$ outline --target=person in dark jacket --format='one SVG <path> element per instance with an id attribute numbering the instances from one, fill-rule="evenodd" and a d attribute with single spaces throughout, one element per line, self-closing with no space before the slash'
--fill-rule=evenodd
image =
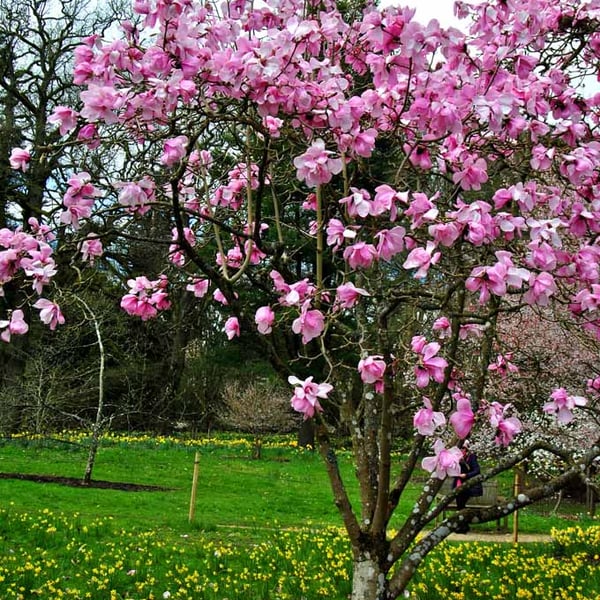
<path id="1" fill-rule="evenodd" d="M 480 466 L 475 453 L 471 451 L 469 443 L 465 442 L 462 449 L 463 457 L 460 463 L 461 469 L 461 473 L 453 480 L 453 488 L 460 487 L 468 480 L 480 474 Z M 469 498 L 483 495 L 483 487 L 481 482 L 480 482 L 462 491 L 460 491 L 456 498 L 456 505 L 459 510 L 464 509 L 468 502 Z M 460 533 L 466 533 L 469 529 L 468 525 L 465 525 L 456 530 Z"/>

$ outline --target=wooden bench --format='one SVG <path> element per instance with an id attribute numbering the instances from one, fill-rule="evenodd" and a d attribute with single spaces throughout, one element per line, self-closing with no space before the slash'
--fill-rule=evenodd
<path id="1" fill-rule="evenodd" d="M 497 506 L 500 500 L 498 493 L 498 482 L 494 480 L 482 482 L 483 492 L 481 496 L 470 497 L 465 508 L 488 508 Z M 443 497 L 452 491 L 452 478 L 447 478 L 443 483 L 438 494 Z M 497 517 L 497 530 L 508 530 L 508 519 L 507 515 Z M 442 518 L 446 518 L 445 512 L 456 511 L 457 509 L 455 502 L 447 505 L 442 513 Z"/>

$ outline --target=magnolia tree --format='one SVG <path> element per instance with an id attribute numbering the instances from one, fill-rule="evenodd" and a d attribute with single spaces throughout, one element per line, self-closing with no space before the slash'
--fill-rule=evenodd
<path id="1" fill-rule="evenodd" d="M 136 22 L 125 22 L 114 39 L 87 38 L 76 51 L 74 81 L 82 87 L 80 106 L 58 106 L 49 120 L 58 126 L 66 143 L 113 149 L 126 175 L 114 180 L 91 180 L 84 167 L 69 178 L 61 205 L 28 230 L 0 231 L 0 281 L 32 286 L 30 303 L 10 308 L 0 323 L 3 340 L 26 331 L 31 306 L 52 329 L 64 318 L 52 297 L 53 227 L 66 227 L 78 236 L 81 261 L 119 252 L 119 236 L 134 236 L 139 222 L 170 218 L 172 238 L 154 240 L 167 248 L 164 271 L 132 278 L 120 306 L 145 321 L 169 309 L 171 289 L 182 285 L 197 298 L 210 294 L 223 313 L 224 336 L 255 336 L 278 372 L 293 386 L 292 407 L 315 422 L 317 442 L 354 555 L 353 599 L 380 600 L 400 597 L 429 551 L 464 523 L 490 521 L 554 493 L 584 473 L 600 451 L 595 439 L 584 453 L 544 438 L 514 446 L 523 425 L 499 380 L 511 371 L 508 347 L 498 355 L 496 337 L 500 317 L 537 307 L 564 306 L 586 332 L 599 333 L 600 233 L 598 116 L 600 97 L 593 92 L 600 54 L 600 3 L 563 0 L 511 0 L 455 5 L 466 31 L 416 23 L 411 9 L 346 6 L 344 11 L 333 2 L 201 3 L 190 0 L 135 0 Z M 462 510 L 443 520 L 436 519 L 456 494 L 439 495 L 443 480 L 458 474 L 463 440 L 484 434 L 497 446 L 494 464 L 477 479 L 489 480 L 541 449 L 561 457 L 561 468 L 551 479 L 491 508 Z M 328 437 L 330 422 L 343 423 L 351 434 L 360 502 L 353 507 Z M 564 422 L 577 412 L 593 414 L 593 399 L 559 385 L 540 401 L 539 410 Z M 410 481 L 425 476 L 422 490 L 405 521 L 388 527 Z M 12 166 L 25 172 L 43 151 L 14 149 Z M 411 446 L 399 465 L 392 451 L 395 436 L 407 434 Z"/>

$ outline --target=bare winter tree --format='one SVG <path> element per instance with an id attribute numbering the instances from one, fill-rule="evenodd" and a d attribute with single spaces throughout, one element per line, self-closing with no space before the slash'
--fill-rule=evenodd
<path id="1" fill-rule="evenodd" d="M 254 445 L 253 458 L 261 459 L 262 439 L 264 434 L 271 432 L 281 433 L 290 431 L 297 427 L 300 419 L 292 411 L 289 404 L 289 394 L 280 384 L 264 380 L 257 380 L 249 382 L 242 382 L 238 380 L 227 382 L 223 389 L 224 406 L 221 415 L 221 419 L 226 425 L 239 431 L 251 433 L 254 437 Z"/>

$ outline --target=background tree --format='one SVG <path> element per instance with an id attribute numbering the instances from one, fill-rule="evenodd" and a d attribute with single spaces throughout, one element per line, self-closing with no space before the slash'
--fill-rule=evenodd
<path id="1" fill-rule="evenodd" d="M 505 360 L 496 347 L 501 319 L 533 307 L 568 306 L 574 320 L 595 335 L 598 331 L 598 181 L 597 96 L 589 96 L 577 83 L 598 68 L 598 23 L 594 6 L 566 1 L 529 0 L 526 11 L 511 0 L 458 6 L 458 14 L 473 17 L 469 34 L 414 22 L 409 9 L 366 7 L 360 18 L 346 18 L 334 3 L 260 5 L 232 2 L 218 8 L 200 3 L 136 1 L 140 24 L 126 22 L 116 40 L 87 39 L 77 51 L 75 78 L 83 86 L 81 110 L 58 109 L 52 118 L 69 131 L 94 130 L 87 143 L 110 149 L 123 170 L 115 182 L 74 173 L 67 185 L 59 216 L 75 237 L 108 223 L 111 235 L 103 238 L 106 254 L 119 258 L 124 239 L 138 239 L 140 230 L 153 233 L 147 242 L 168 250 L 168 264 L 144 276 L 131 277 L 121 307 L 146 322 L 172 307 L 171 291 L 183 288 L 201 301 L 213 295 L 215 327 L 222 325 L 229 339 L 252 334 L 277 372 L 294 387 L 292 407 L 317 423 L 317 441 L 354 554 L 353 599 L 397 599 L 429 551 L 464 523 L 493 521 L 583 478 L 600 451 L 595 442 L 588 451 L 536 439 L 521 448 L 510 444 L 523 428 L 512 401 L 490 377 Z M 492 478 L 542 449 L 562 459 L 559 471 L 542 485 L 535 485 L 496 507 L 461 510 L 436 525 L 436 519 L 456 494 L 439 495 L 443 480 L 458 474 L 462 440 L 485 431 L 498 447 L 495 464 L 471 484 Z M 329 438 L 331 424 L 341 422 L 351 433 L 360 504 L 352 507 Z M 540 409 L 564 422 L 578 409 L 593 413 L 593 402 L 559 387 Z M 407 521 L 389 531 L 388 526 L 410 480 L 424 469 L 430 473 Z M 46 299 L 34 303 L 50 326 L 58 325 L 59 307 Z M 1 325 L 10 335 L 24 333 L 27 323 L 16 310 Z M 16 149 L 12 166 L 24 171 L 37 154 Z M 404 460 L 394 465 L 393 443 L 396 433 L 407 438 Z M 27 265 L 20 258 L 9 275 L 14 284 L 29 280 Z M 8 251 L 18 243 L 9 231 L 1 242 Z M 39 247 L 41 231 L 26 241 Z"/>
<path id="2" fill-rule="evenodd" d="M 127 161 L 127 144 L 118 162 L 113 151 L 95 147 L 92 127 L 79 127 L 61 140 L 66 128 L 50 116 L 58 106 L 78 106 L 78 86 L 73 79 L 74 51 L 85 37 L 100 36 L 132 13 L 128 4 L 116 2 L 90 3 L 84 0 L 68 0 L 57 6 L 38 0 L 17 3 L 0 1 L 0 227 L 21 227 L 25 231 L 36 231 L 39 223 L 52 227 L 53 239 L 49 240 L 35 275 L 41 286 L 58 266 L 61 289 L 81 295 L 83 287 L 95 291 L 84 296 L 92 309 L 102 312 L 107 301 L 118 305 L 119 298 L 111 292 L 129 276 L 154 271 L 168 250 L 168 243 L 154 245 L 157 236 L 171 236 L 171 225 L 155 211 L 152 221 L 129 228 L 130 237 L 122 240 L 100 258 L 92 250 L 119 229 L 119 221 L 111 210 L 98 211 L 98 220 L 81 228 L 78 240 L 60 219 L 62 193 L 77 164 L 96 179 L 135 178 L 141 164 Z M 185 418 L 200 421 L 198 406 L 206 400 L 181 385 L 186 367 L 186 347 L 194 342 L 190 335 L 209 336 L 210 317 L 203 322 L 203 306 L 190 306 L 190 296 L 183 293 L 169 316 L 147 327 L 125 320 L 104 321 L 103 327 L 117 364 L 109 364 L 106 375 L 109 405 L 127 407 L 129 416 L 118 420 L 121 426 L 147 428 L 148 421 L 161 430 L 188 411 Z M 37 328 L 26 340 L 13 338 L 13 345 L 0 345 L 0 374 L 7 417 L 15 406 L 24 408 L 23 419 L 29 420 L 30 393 L 41 389 L 46 396 L 58 383 L 61 362 L 80 375 L 93 365 L 83 365 L 84 357 L 55 341 L 50 352 L 45 338 Z M 0 305 L 2 312 L 11 307 L 28 312 L 26 300 L 32 290 L 14 287 L 3 272 L 0 280 L 4 285 Z M 11 151 L 14 146 L 39 149 L 25 171 L 10 169 Z M 56 410 L 35 421 L 35 426 L 61 427 L 73 422 Z M 93 254 L 86 253 L 103 275 L 92 279 L 79 259 L 85 243 Z M 63 385 L 60 394 L 73 414 L 85 414 L 89 407 L 81 394 L 79 409 L 67 400 L 71 397 Z M 73 322 L 79 318 L 77 307 L 71 316 L 66 306 L 62 307 Z M 11 257 L 9 252 L 5 256 L 9 271 Z M 3 423 L 25 423 L 10 418 Z M 128 348 L 115 349 L 117 341 Z M 70 113 L 59 113 L 59 121 Z M 35 370 L 35 385 L 30 379 Z"/>
<path id="3" fill-rule="evenodd" d="M 227 427 L 235 430 L 252 434 L 254 438 L 253 458 L 260 459 L 261 455 L 263 436 L 268 433 L 286 433 L 297 429 L 299 418 L 292 411 L 289 404 L 289 394 L 283 389 L 281 384 L 271 382 L 263 378 L 250 382 L 247 377 L 227 382 L 223 390 L 223 408 L 220 415 L 221 422 Z"/>

